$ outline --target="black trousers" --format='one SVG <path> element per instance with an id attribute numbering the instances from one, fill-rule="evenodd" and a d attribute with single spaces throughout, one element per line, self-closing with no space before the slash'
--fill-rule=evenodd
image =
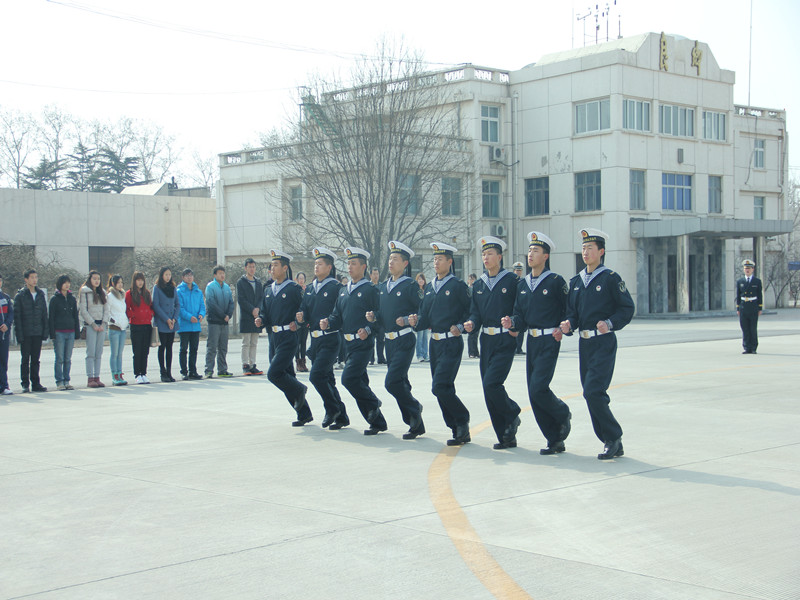
<path id="1" fill-rule="evenodd" d="M 740 325 L 743 336 L 743 349 L 747 352 L 756 352 L 758 344 L 757 328 L 758 318 L 758 311 L 748 310 L 741 310 L 739 315 Z"/>
<path id="2" fill-rule="evenodd" d="M 549 444 L 562 441 L 559 436 L 560 428 L 568 419 L 570 415 L 569 407 L 553 393 L 550 387 L 556 366 L 561 344 L 554 339 L 552 335 L 545 335 L 534 338 L 526 334 L 528 339 L 526 363 L 528 394 L 533 413 L 539 427 Z"/>
<path id="3" fill-rule="evenodd" d="M 293 360 L 297 349 L 297 332 L 287 331 L 272 333 L 271 346 L 275 350 L 267 373 L 268 380 L 282 391 L 290 405 L 294 407 L 295 403 L 303 398 L 307 388 L 297 380 L 293 364 Z M 306 402 L 298 413 L 298 419 L 306 419 L 312 417 L 309 405 Z"/>
<path id="4" fill-rule="evenodd" d="M 583 388 L 583 395 L 587 403 L 595 434 L 604 443 L 616 440 L 622 436 L 622 429 L 610 409 L 610 398 L 607 392 L 613 376 L 617 346 L 615 333 L 611 332 L 597 337 L 579 339 L 579 355 L 580 377 Z"/>
<path id="5" fill-rule="evenodd" d="M 385 378 L 385 388 L 396 400 L 404 422 L 410 425 L 412 417 L 420 417 L 422 412 L 422 405 L 411 393 L 412 388 L 408 376 L 408 372 L 415 353 L 416 345 L 415 333 L 411 332 L 393 340 L 385 340 L 385 347 L 387 363 L 387 372 Z"/>
<path id="6" fill-rule="evenodd" d="M 133 323 L 130 327 L 131 331 L 130 335 L 131 341 L 133 360 L 133 370 L 135 376 L 146 375 L 147 371 L 147 366 L 152 330 L 152 326 L 148 324 L 138 325 Z"/>
<path id="7" fill-rule="evenodd" d="M 160 369 L 162 375 L 170 375 L 171 373 L 173 346 L 175 336 L 175 332 L 158 332 L 160 344 L 158 350 L 158 358 Z"/>
<path id="8" fill-rule="evenodd" d="M 337 360 L 339 351 L 339 338 L 338 333 L 312 338 L 309 354 L 312 364 L 309 374 L 309 380 L 322 398 L 326 414 L 332 414 L 340 413 L 340 419 L 346 416 L 346 408 L 337 389 L 333 366 Z"/>
<path id="9" fill-rule="evenodd" d="M 498 441 L 503 441 L 503 434 L 506 429 L 520 413 L 520 407 L 508 396 L 504 383 L 512 366 L 517 345 L 517 338 L 505 333 L 492 336 L 482 333 L 480 339 L 481 352 L 480 359 L 480 370 L 485 401 Z"/>
<path id="10" fill-rule="evenodd" d="M 21 359 L 20 371 L 22 387 L 37 386 L 41 385 L 39 373 L 40 371 L 40 358 L 43 336 L 29 335 L 24 338 L 20 343 Z"/>
<path id="11" fill-rule="evenodd" d="M 197 374 L 196 362 L 197 358 L 200 335 L 200 331 L 194 331 L 190 332 L 179 332 L 180 338 L 179 359 L 181 376 L 185 376 L 191 374 Z M 188 363 L 187 360 L 187 351 L 188 353 Z"/>
<path id="12" fill-rule="evenodd" d="M 432 378 L 432 392 L 436 397 L 443 415 L 446 425 L 453 430 L 459 425 L 469 425 L 470 415 L 468 410 L 456 394 L 454 382 L 460 367 L 464 346 L 463 336 L 457 336 L 437 341 L 431 337 L 429 345 L 429 353 Z"/>
<path id="13" fill-rule="evenodd" d="M 297 359 L 305 359 L 307 353 L 308 335 L 309 329 L 303 325 L 302 327 L 298 328 L 298 348 L 295 357 Z"/>
<path id="14" fill-rule="evenodd" d="M 468 355 L 471 357 L 475 356 L 479 356 L 479 347 L 478 342 L 480 334 L 479 330 L 474 330 L 468 334 Z"/>
<path id="15" fill-rule="evenodd" d="M 369 413 L 373 410 L 379 408 L 382 403 L 373 392 L 369 385 L 369 378 L 367 374 L 367 365 L 371 357 L 374 341 L 369 335 L 365 340 L 355 339 L 351 341 L 345 341 L 347 357 L 346 362 L 341 378 L 341 383 L 355 399 L 362 415 L 370 425 L 380 428 L 386 428 L 386 421 L 382 415 L 372 421 L 369 420 Z"/>

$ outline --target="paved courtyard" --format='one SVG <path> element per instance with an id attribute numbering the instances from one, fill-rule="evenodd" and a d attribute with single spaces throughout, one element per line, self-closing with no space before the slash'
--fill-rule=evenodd
<path id="1" fill-rule="evenodd" d="M 81 390 L 0 397 L 0 597 L 55 599 L 119 598 L 354 599 L 532 598 L 536 600 L 797 599 L 800 593 L 800 310 L 784 310 L 761 318 L 758 355 L 742 355 L 737 319 L 636 320 L 621 333 L 611 404 L 624 429 L 625 456 L 609 463 L 595 459 L 603 445 L 594 437 L 578 380 L 577 339 L 564 341 L 553 388 L 572 408 L 573 426 L 564 455 L 539 456 L 543 441 L 526 401 L 524 357 L 517 357 L 508 382 L 509 394 L 524 408 L 517 449 L 496 451 L 482 395 L 477 360 L 464 359 L 456 388 L 472 413 L 472 443 L 457 449 L 443 445 L 449 435 L 430 389 L 429 365 L 415 363 L 410 371 L 415 394 L 424 404 L 427 435 L 415 441 L 402 441 L 403 426 L 395 401 L 383 390 L 383 366 L 369 367 L 373 387 L 383 401 L 390 432 L 372 438 L 361 435 L 364 424 L 347 392 L 342 391 L 353 425 L 336 433 L 321 429 L 322 405 L 313 389 L 308 393 L 316 421 L 301 429 L 289 427 L 294 411 L 264 376 L 85 390 L 84 349 L 75 349 L 73 375 Z M 53 389 L 51 346 L 43 350 L 43 384 Z M 238 340 L 231 340 L 230 370 L 240 373 Z M 19 353 L 11 353 L 10 381 L 17 393 Z M 150 354 L 151 379 L 158 374 L 156 357 Z M 259 348 L 266 368 L 265 338 Z"/>

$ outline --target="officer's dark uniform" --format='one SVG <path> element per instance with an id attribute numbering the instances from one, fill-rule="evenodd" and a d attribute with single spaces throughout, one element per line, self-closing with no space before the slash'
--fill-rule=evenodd
<path id="1" fill-rule="evenodd" d="M 753 275 L 748 283 L 746 276 L 741 278 L 736 282 L 736 293 L 735 300 L 736 308 L 739 314 L 740 325 L 743 336 L 743 345 L 744 353 L 756 353 L 758 345 L 757 327 L 759 312 L 763 310 L 763 298 L 762 281 Z"/>
<path id="2" fill-rule="evenodd" d="M 330 317 L 342 288 L 341 284 L 333 277 L 329 277 L 322 282 L 316 280 L 307 285 L 300 310 L 303 314 L 304 326 L 308 326 L 311 332 L 311 344 L 309 355 L 312 361 L 312 365 L 309 375 L 309 380 L 322 398 L 326 413 L 323 426 L 334 425 L 333 429 L 338 429 L 349 424 L 346 408 L 337 389 L 333 366 L 336 361 L 339 350 L 339 338 L 337 330 L 328 329 L 323 332 L 319 327 L 320 320 Z"/>
<path id="3" fill-rule="evenodd" d="M 416 346 L 416 338 L 412 328 L 407 323 L 402 326 L 396 324 L 397 318 L 402 317 L 406 319 L 409 315 L 419 313 L 421 291 L 417 282 L 405 275 L 394 282 L 390 279 L 380 284 L 379 301 L 380 310 L 375 315 L 385 336 L 384 348 L 386 353 L 387 369 L 385 380 L 386 390 L 396 399 L 404 422 L 412 428 L 408 433 L 424 434 L 422 423 L 422 405 L 411 393 L 412 388 L 408 376 L 408 370 L 413 359 Z"/>
<path id="4" fill-rule="evenodd" d="M 353 285 L 352 281 L 347 287 L 342 287 L 334 309 L 329 318 L 329 330 L 340 330 L 345 337 L 345 343 L 347 354 L 346 364 L 341 377 L 341 383 L 355 399 L 362 414 L 374 432 L 387 430 L 387 424 L 380 410 L 381 402 L 371 390 L 367 373 L 367 365 L 371 357 L 374 343 L 370 325 L 366 318 L 366 312 L 378 312 L 378 289 L 365 277 Z M 359 339 L 357 333 L 363 327 L 369 334 L 365 340 Z"/>
<path id="5" fill-rule="evenodd" d="M 439 289 L 435 291 L 436 279 L 426 285 L 416 330 L 431 329 L 431 338 L 429 344 L 430 367 L 432 375 L 432 393 L 437 397 L 446 425 L 453 430 L 454 438 L 458 437 L 459 430 L 465 430 L 468 438 L 469 411 L 456 394 L 454 382 L 461 363 L 464 345 L 463 336 L 453 336 L 449 329 L 454 325 L 463 331 L 463 323 L 467 320 L 469 312 L 469 297 L 467 285 L 452 275 L 448 275 Z M 435 333 L 445 337 L 439 340 L 435 340 Z"/>
<path id="6" fill-rule="evenodd" d="M 513 315 L 518 277 L 511 272 L 503 269 L 492 279 L 485 271 L 473 285 L 469 320 L 473 322 L 475 329 L 483 327 L 480 338 L 480 370 L 485 402 L 499 443 L 517 444 L 515 437 L 520 407 L 509 397 L 504 384 L 512 366 L 517 345 L 517 339 L 501 326 L 501 318 Z"/>
<path id="7" fill-rule="evenodd" d="M 298 343 L 298 333 L 289 328 L 300 308 L 303 292 L 301 286 L 287 278 L 280 286 L 274 282 L 265 288 L 260 314 L 263 325 L 272 332 L 271 348 L 274 352 L 267 374 L 268 380 L 281 390 L 297 412 L 297 420 L 292 425 L 301 426 L 313 419 L 310 408 L 305 398 L 307 388 L 296 379 L 293 362 Z"/>
<path id="8" fill-rule="evenodd" d="M 579 333 L 579 350 L 580 378 L 595 433 L 599 439 L 605 443 L 617 440 L 622 437 L 622 429 L 609 408 L 610 399 L 607 393 L 613 374 L 617 347 L 616 332 L 631 322 L 635 309 L 634 303 L 620 275 L 600 264 L 586 279 L 586 269 L 571 279 L 568 299 L 567 318 L 573 330 Z M 611 322 L 610 332 L 600 335 L 596 328 L 597 322 L 606 320 Z"/>
<path id="9" fill-rule="evenodd" d="M 569 432 L 570 414 L 569 407 L 553 393 L 550 386 L 556 366 L 561 344 L 551 335 L 565 318 L 569 286 L 561 275 L 545 270 L 535 279 L 531 274 L 519 280 L 516 292 L 516 301 L 512 320 L 515 329 L 527 337 L 527 347 L 526 368 L 529 399 L 535 419 L 550 447 L 564 440 Z"/>

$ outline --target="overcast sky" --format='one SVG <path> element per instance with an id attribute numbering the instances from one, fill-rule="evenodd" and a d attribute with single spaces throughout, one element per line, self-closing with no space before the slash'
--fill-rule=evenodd
<path id="1" fill-rule="evenodd" d="M 257 140 L 257 134 L 278 125 L 297 110 L 296 89 L 311 72 L 345 72 L 356 54 L 371 53 L 380 35 L 403 36 L 409 46 L 421 50 L 434 69 L 461 62 L 512 70 L 537 61 L 542 55 L 583 45 L 583 23 L 572 14 L 586 14 L 591 3 L 529 0 L 525 2 L 381 2 L 305 0 L 301 2 L 238 0 L 211 2 L 180 0 L 0 0 L 0 106 L 38 112 L 44 105 L 55 104 L 83 118 L 145 118 L 161 124 L 188 149 L 196 148 L 207 154 L 233 151 Z M 623 0 L 612 6 L 611 37 L 617 37 L 619 12 L 623 37 L 651 31 L 675 34 L 708 43 L 720 66 L 736 72 L 735 103 L 747 104 L 751 0 Z M 800 3 L 795 0 L 753 0 L 751 105 L 787 109 L 789 132 L 800 119 L 800 84 L 793 70 L 800 55 Z M 800 156 L 796 152 L 789 160 L 795 174 L 800 174 Z M 586 20 L 586 32 L 593 32 L 594 19 Z"/>

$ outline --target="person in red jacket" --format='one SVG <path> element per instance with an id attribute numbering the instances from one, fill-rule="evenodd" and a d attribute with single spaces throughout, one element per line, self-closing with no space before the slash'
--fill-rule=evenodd
<path id="1" fill-rule="evenodd" d="M 127 291 L 125 296 L 126 308 L 126 313 L 130 324 L 133 359 L 133 368 L 136 382 L 140 384 L 147 384 L 151 382 L 146 377 L 147 369 L 147 364 L 152 332 L 152 321 L 154 314 L 152 306 L 152 298 L 150 292 L 147 288 L 145 276 L 142 272 L 138 271 L 133 274 L 131 289 Z"/>

